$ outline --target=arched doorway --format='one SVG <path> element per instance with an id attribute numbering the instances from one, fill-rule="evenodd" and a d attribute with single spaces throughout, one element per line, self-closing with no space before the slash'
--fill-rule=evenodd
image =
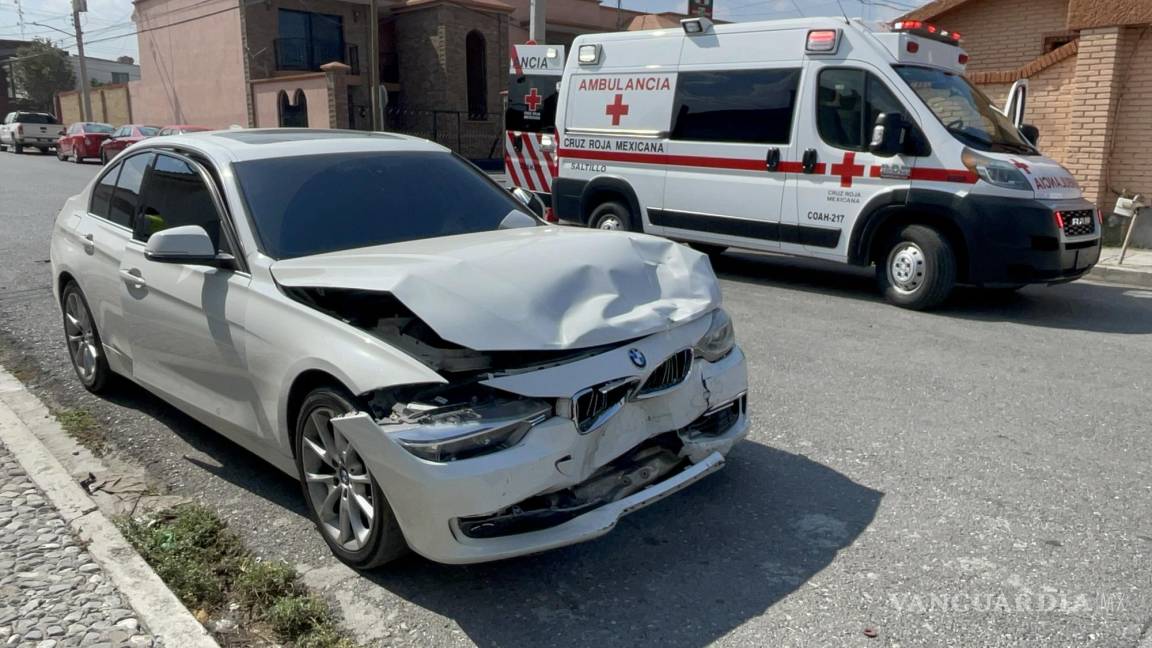
<path id="1" fill-rule="evenodd" d="M 308 127 L 307 100 L 302 90 L 298 88 L 294 93 L 293 101 L 291 103 L 285 90 L 280 90 L 278 97 L 278 104 L 279 126 L 284 127 Z"/>
<path id="2" fill-rule="evenodd" d="M 469 119 L 485 119 L 487 115 L 487 105 L 486 44 L 484 36 L 478 31 L 472 30 L 466 36 L 466 74 L 468 107 Z"/>

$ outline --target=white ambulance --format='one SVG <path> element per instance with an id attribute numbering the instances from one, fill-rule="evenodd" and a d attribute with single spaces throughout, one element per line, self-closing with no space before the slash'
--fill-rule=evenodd
<path id="1" fill-rule="evenodd" d="M 505 116 L 504 160 L 506 173 L 511 184 L 532 192 L 541 198 L 545 205 L 550 204 L 552 181 L 558 171 L 554 150 L 543 151 L 540 139 L 546 134 L 554 134 L 558 87 L 563 72 L 565 50 L 564 46 L 526 44 L 512 46 L 510 54 L 510 75 Z"/>
<path id="2" fill-rule="evenodd" d="M 578 36 L 562 79 L 555 141 L 545 138 L 546 149 L 556 146 L 561 167 L 553 186 L 553 209 L 562 221 L 660 234 L 717 254 L 730 246 L 813 257 L 863 266 L 876 264 L 879 284 L 890 301 L 909 308 L 930 308 L 945 299 L 956 283 L 1010 289 L 1031 283 L 1053 283 L 1078 279 L 1097 262 L 1100 251 L 1100 217 L 1068 171 L 1036 150 L 1037 129 L 1007 118 L 1005 111 L 1022 118 L 1026 85 L 1014 87 L 1004 113 L 961 75 L 969 56 L 959 47 L 960 35 L 917 20 L 882 26 L 833 17 L 712 26 L 705 18 L 684 19 L 680 29 Z"/>

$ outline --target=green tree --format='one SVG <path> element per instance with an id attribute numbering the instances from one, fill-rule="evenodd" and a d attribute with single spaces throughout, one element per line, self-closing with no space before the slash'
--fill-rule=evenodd
<path id="1" fill-rule="evenodd" d="M 36 39 L 27 45 L 17 49 L 15 55 L 16 61 L 12 64 L 15 87 L 28 98 L 30 102 L 42 110 L 51 110 L 55 93 L 75 89 L 75 78 L 71 64 L 65 51 L 57 48 L 47 39 Z"/>

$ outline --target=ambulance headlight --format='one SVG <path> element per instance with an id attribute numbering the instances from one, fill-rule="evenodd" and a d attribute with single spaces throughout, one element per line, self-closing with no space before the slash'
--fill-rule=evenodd
<path id="1" fill-rule="evenodd" d="M 966 148 L 962 155 L 962 162 L 968 170 L 976 174 L 979 178 L 992 185 L 1005 188 L 1028 191 L 1032 191 L 1033 187 L 1021 170 L 1009 162 L 988 157 Z"/>
<path id="2" fill-rule="evenodd" d="M 708 330 L 705 334 L 697 343 L 694 348 L 694 355 L 710 362 L 716 362 L 727 356 L 735 346 L 735 335 L 733 322 L 728 314 L 722 308 L 718 308 L 711 313 L 711 322 Z"/>

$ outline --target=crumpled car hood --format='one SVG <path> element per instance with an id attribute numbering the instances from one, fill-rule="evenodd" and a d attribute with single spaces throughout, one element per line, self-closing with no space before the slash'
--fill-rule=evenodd
<path id="1" fill-rule="evenodd" d="M 270 268 L 276 281 L 286 287 L 339 288 L 391 293 L 445 340 L 479 351 L 571 349 L 616 343 L 662 331 L 706 313 L 721 303 L 719 287 L 707 257 L 681 244 L 648 235 L 557 227 L 533 227 L 420 240 L 277 261 Z"/>

